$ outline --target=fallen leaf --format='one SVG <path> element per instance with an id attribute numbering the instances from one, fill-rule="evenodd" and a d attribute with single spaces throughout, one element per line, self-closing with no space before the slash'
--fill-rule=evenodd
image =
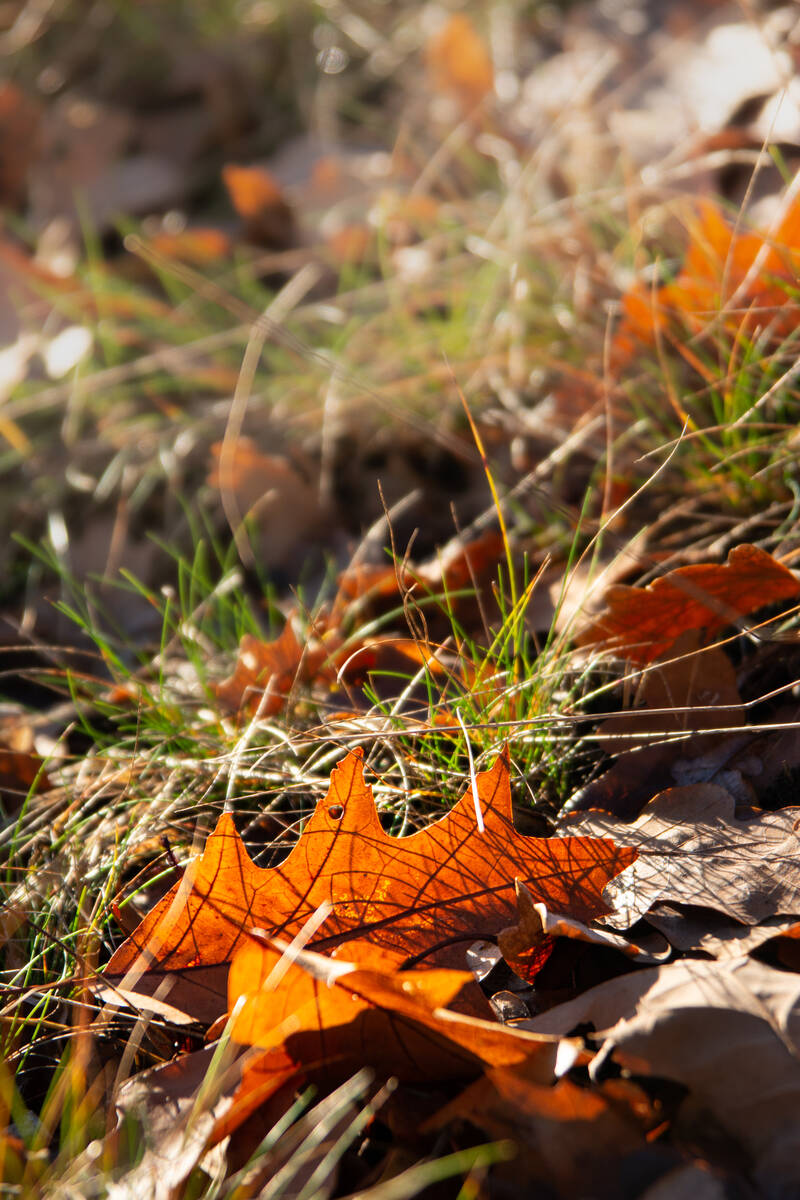
<path id="1" fill-rule="evenodd" d="M 264 167 L 229 164 L 222 169 L 223 180 L 237 214 L 242 218 L 248 240 L 271 247 L 284 247 L 292 241 L 294 234 L 294 216 L 281 188 L 271 174 Z"/>
<path id="2" fill-rule="evenodd" d="M 598 728 L 597 741 L 608 753 L 635 749 L 667 736 L 671 740 L 664 753 L 674 755 L 674 735 L 684 733 L 688 735 L 705 729 L 716 730 L 743 726 L 746 722 L 746 714 L 736 683 L 736 672 L 730 659 L 719 646 L 700 648 L 698 631 L 689 629 L 674 641 L 664 662 L 655 660 L 642 671 L 631 708 L 603 722 Z"/>
<path id="3" fill-rule="evenodd" d="M 214 443 L 211 447 L 212 465 L 208 478 L 209 485 L 220 489 L 223 507 L 233 532 L 237 535 L 246 517 L 250 519 L 255 529 L 258 553 L 262 566 L 284 566 L 305 557 L 309 544 L 324 537 L 329 526 L 329 514 L 322 509 L 317 488 L 313 481 L 313 468 L 304 471 L 302 461 L 294 462 L 284 455 L 262 453 L 250 437 L 240 436 L 235 441 Z"/>
<path id="4" fill-rule="evenodd" d="M 665 940 L 650 938 L 651 946 L 640 945 L 619 934 L 549 911 L 546 904 L 535 902 L 526 886 L 517 880 L 517 899 L 519 907 L 519 921 L 497 934 L 497 945 L 504 958 L 517 969 L 517 960 L 525 959 L 530 952 L 539 950 L 544 943 L 560 937 L 601 945 L 617 950 L 639 962 L 650 963 L 669 957 L 671 949 Z M 528 973 L 520 971 L 525 979 Z"/>
<path id="5" fill-rule="evenodd" d="M 439 209 L 437 201 L 431 196 L 425 193 L 412 192 L 388 194 L 384 197 L 381 216 L 382 220 L 381 229 L 392 246 L 406 246 L 414 244 L 423 236 L 432 232 L 437 221 Z"/>
<path id="6" fill-rule="evenodd" d="M 800 922 L 795 915 L 768 917 L 756 925 L 747 926 L 718 912 L 689 905 L 659 903 L 648 910 L 646 921 L 666 937 L 672 946 L 683 952 L 711 954 L 715 958 L 738 958 L 749 954 L 776 939 L 785 937 L 794 940 L 800 938 Z"/>
<path id="7" fill-rule="evenodd" d="M 31 749 L 27 750 L 8 749 L 0 747 L 0 796 L 5 817 L 13 816 L 23 805 L 26 797 L 33 791 L 37 794 L 49 790 L 52 785 L 50 778 L 44 768 L 44 760 Z"/>
<path id="8" fill-rule="evenodd" d="M 466 13 L 455 12 L 450 16 L 443 27 L 428 43 L 426 51 L 426 61 L 434 86 L 439 90 L 456 94 L 467 113 L 476 107 L 494 88 L 494 73 L 489 51 Z"/>
<path id="9" fill-rule="evenodd" d="M 0 162 L 0 204 L 11 209 L 21 208 L 27 197 L 28 172 L 39 151 L 39 137 L 42 109 L 38 102 L 28 95 L 9 79 L 5 79 L 0 86 L 0 136 L 3 148 L 2 162 Z"/>
<path id="10" fill-rule="evenodd" d="M 219 262 L 228 258 L 231 252 L 231 240 L 223 231 L 210 227 L 193 227 L 174 233 L 159 233 L 147 239 L 146 245 L 152 251 L 167 258 L 186 262 L 196 266 L 205 266 Z"/>
<path id="11" fill-rule="evenodd" d="M 543 1084 L 553 1082 L 556 1070 L 565 1071 L 575 1060 L 574 1044 L 522 1034 L 489 1020 L 441 1007 L 454 1000 L 483 1013 L 489 1010 L 470 972 L 435 970 L 400 972 L 359 968 L 356 964 L 332 960 L 312 952 L 291 950 L 284 943 L 266 944 L 259 938 L 248 938 L 233 955 L 228 989 L 233 1043 L 262 1050 L 247 1061 L 231 1107 L 217 1124 L 213 1140 L 224 1139 L 280 1087 L 292 1067 L 307 1080 L 325 1088 L 367 1064 L 383 1078 L 391 1076 L 416 1083 L 476 1078 L 488 1063 L 511 1066 L 525 1064 L 529 1076 Z"/>
<path id="12" fill-rule="evenodd" d="M 254 926 L 271 936 L 293 937 L 322 904 L 332 905 L 331 913 L 308 947 L 315 950 L 344 950 L 353 961 L 399 965 L 415 958 L 428 965 L 459 966 L 467 943 L 502 930 L 515 917 L 514 878 L 523 880 L 534 895 L 558 911 L 587 921 L 608 911 L 601 897 L 606 881 L 635 860 L 636 850 L 619 850 L 609 841 L 564 837 L 541 839 L 518 835 L 513 826 L 508 763 L 503 757 L 477 777 L 478 798 L 470 791 L 440 820 L 409 837 L 395 838 L 383 832 L 370 788 L 364 783 L 361 750 L 350 752 L 331 773 L 331 785 L 287 859 L 277 867 L 262 870 L 252 863 L 228 813 L 221 817 L 200 858 L 189 865 L 181 882 L 147 915 L 136 932 L 114 954 L 106 970 L 107 981 L 145 996 L 153 994 L 203 1021 L 212 1021 L 224 1010 L 229 957 Z M 485 832 L 477 830 L 476 803 L 480 806 Z"/>
<path id="13" fill-rule="evenodd" d="M 571 812 L 599 808 L 625 820 L 632 820 L 655 794 L 687 781 L 684 772 L 695 770 L 697 783 L 711 781 L 713 773 L 703 774 L 703 766 L 708 756 L 718 752 L 732 758 L 755 742 L 755 735 L 744 732 L 738 736 L 724 735 L 723 730 L 743 728 L 747 717 L 737 686 L 735 668 L 721 647 L 699 648 L 699 633 L 691 629 L 677 639 L 665 657 L 643 667 L 630 708 L 600 723 L 595 737 L 602 749 L 617 756 L 611 767 L 572 796 L 567 805 Z M 723 780 L 732 786 L 732 776 L 728 771 Z M 754 793 L 746 797 L 749 803 L 757 802 Z"/>
<path id="14" fill-rule="evenodd" d="M 615 911 L 603 921 L 615 928 L 627 928 L 660 899 L 712 908 L 748 925 L 778 914 L 800 914 L 800 837 L 795 829 L 800 819 L 800 808 L 788 808 L 773 812 L 754 810 L 736 813 L 735 800 L 727 790 L 712 783 L 671 788 L 654 797 L 633 824 L 625 824 L 608 815 L 594 811 L 564 818 L 558 826 L 565 834 L 612 838 L 619 844 L 638 848 L 638 859 L 608 884 L 604 895 Z"/>
<path id="15" fill-rule="evenodd" d="M 242 1063 L 229 1066 L 227 1072 L 219 1071 L 213 1088 L 209 1086 L 211 1063 L 215 1048 L 210 1046 L 153 1069 L 140 1072 L 122 1086 L 116 1098 L 116 1107 L 119 1121 L 125 1116 L 138 1118 L 144 1149 L 141 1160 L 116 1183 L 110 1183 L 108 1200 L 131 1200 L 145 1196 L 152 1200 L 173 1200 L 181 1186 L 203 1156 L 216 1123 L 230 1106 L 241 1078 Z M 198 1106 L 198 1093 L 205 1083 L 208 1102 Z M 285 1079 L 295 1072 L 286 1070 Z"/>
<path id="16" fill-rule="evenodd" d="M 387 1099 L 387 1089 L 375 1096 L 371 1073 L 363 1069 L 322 1099 L 286 1130 L 285 1113 L 296 1100 L 296 1088 L 303 1082 L 301 1074 L 293 1082 L 284 1083 L 250 1112 L 252 1097 L 246 1090 L 251 1067 L 245 1066 L 242 1084 L 229 1111 L 214 1129 L 211 1140 L 216 1152 L 224 1149 L 228 1164 L 249 1163 L 244 1179 L 239 1174 L 235 1195 L 263 1196 L 274 1190 L 277 1177 L 282 1195 L 302 1196 L 309 1183 L 317 1200 L 325 1200 L 339 1192 L 340 1157 L 343 1145 L 350 1143 L 363 1121 L 364 1112 L 373 1115 Z M 265 1155 L 262 1149 L 265 1137 L 269 1137 L 270 1151 Z M 283 1131 L 277 1140 L 273 1131 L 278 1121 Z M 250 1119 L 241 1119 L 246 1112 Z"/>
<path id="17" fill-rule="evenodd" d="M 351 224 L 340 227 L 326 239 L 326 246 L 332 260 L 339 267 L 347 265 L 359 265 L 364 262 L 374 241 L 374 231 L 366 224 Z"/>
<path id="18" fill-rule="evenodd" d="M 795 1117 L 800 1108 L 800 977 L 743 957 L 725 962 L 685 960 L 615 978 L 522 1024 L 531 1031 L 564 1036 L 579 1025 L 590 1023 L 599 1031 L 593 1038 L 603 1041 L 595 1069 L 611 1056 L 641 1077 L 647 1074 L 676 1081 L 689 1088 L 694 1106 L 711 1114 L 754 1158 L 753 1177 L 761 1195 L 775 1199 L 796 1195 L 800 1189 L 800 1127 Z"/>
<path id="19" fill-rule="evenodd" d="M 464 607 L 476 604 L 475 591 L 479 592 L 479 602 L 489 602 L 491 594 L 491 581 L 495 580 L 498 562 L 505 561 L 505 540 L 499 531 L 491 529 L 467 541 L 460 537 L 453 538 L 435 555 L 424 563 L 380 564 L 352 563 L 339 577 L 337 593 L 332 606 L 332 618 L 343 621 L 352 618 L 353 612 L 384 611 L 387 606 L 395 606 L 402 594 L 410 591 L 418 598 L 422 595 L 446 595 L 454 610 L 462 617 Z"/>
<path id="20" fill-rule="evenodd" d="M 386 599 L 395 601 L 405 583 L 405 572 L 397 571 L 394 566 L 358 563 L 350 566 L 339 576 L 337 593 L 334 601 L 333 610 L 334 615 L 342 614 L 355 601 Z M 410 579 L 409 585 L 414 581 Z"/>
<path id="21" fill-rule="evenodd" d="M 652 746 L 642 747 L 620 755 L 606 771 L 579 789 L 568 799 L 567 812 L 572 813 L 600 810 L 610 813 L 622 821 L 632 821 L 655 795 L 676 784 L 670 770 L 674 757 L 676 748 L 658 743 Z"/>
<path id="22" fill-rule="evenodd" d="M 647 746 L 619 755 L 610 769 L 569 798 L 568 808 L 572 812 L 602 809 L 626 821 L 634 819 L 653 796 L 674 786 L 686 786 L 703 783 L 717 784 L 731 793 L 738 804 L 775 809 L 797 797 L 792 777 L 800 764 L 800 737 L 798 733 L 798 706 L 794 704 L 780 707 L 771 714 L 775 729 L 752 730 L 746 726 L 724 731 L 726 715 L 735 715 L 735 706 L 720 710 L 720 731 L 699 732 L 688 737 Z"/>
<path id="23" fill-rule="evenodd" d="M 581 559 L 566 573 L 562 562 L 545 568 L 525 610 L 526 626 L 537 632 L 553 631 L 560 633 L 573 630 L 580 618 L 585 622 L 595 615 L 602 606 L 603 595 L 609 587 L 632 574 L 631 562 L 625 555 L 616 554 L 591 560 Z"/>
<path id="24" fill-rule="evenodd" d="M 297 1065 L 348 1074 L 365 1064 L 385 1075 L 417 1083 L 477 1077 L 486 1065 L 509 1065 L 525 1062 L 540 1083 L 553 1082 L 558 1042 L 515 1036 L 515 1030 L 492 1021 L 490 1008 L 471 972 L 442 969 L 400 971 L 359 968 L 357 964 L 328 958 L 312 952 L 287 950 L 286 943 L 265 944 L 250 937 L 233 954 L 228 985 L 228 1006 L 234 1015 L 230 1029 L 232 1039 L 242 1045 L 284 1050 Z"/>
<path id="25" fill-rule="evenodd" d="M 452 539 L 428 563 L 420 565 L 417 569 L 418 577 L 431 588 L 442 586 L 449 592 L 456 592 L 473 586 L 476 580 L 482 579 L 487 573 L 496 571 L 498 563 L 505 562 L 506 538 L 500 530 L 490 529 L 466 542 L 461 536 Z"/>
<path id="26" fill-rule="evenodd" d="M 700 564 L 677 568 L 643 588 L 615 585 L 606 592 L 606 610 L 578 633 L 576 644 L 612 651 L 643 666 L 666 654 L 675 641 L 688 630 L 698 630 L 708 637 L 767 604 L 794 599 L 800 594 L 800 583 L 792 572 L 764 551 L 753 545 L 743 544 L 732 549 L 725 564 Z"/>
<path id="27" fill-rule="evenodd" d="M 241 638 L 238 657 L 233 674 L 214 688 L 216 696 L 221 703 L 234 712 L 244 709 L 252 714 L 257 711 L 261 716 L 271 716 L 282 709 L 287 695 L 298 678 L 308 652 L 295 633 L 290 617 L 277 639 L 267 643 L 251 634 L 244 634 Z M 319 653 L 313 653 L 313 663 L 307 664 L 310 670 L 319 660 Z"/>
<path id="28" fill-rule="evenodd" d="M 617 1195 L 619 1160 L 630 1152 L 646 1150 L 645 1129 L 654 1123 L 653 1110 L 644 1092 L 629 1082 L 614 1081 L 588 1089 L 563 1078 L 548 1087 L 531 1078 L 524 1064 L 515 1067 L 490 1069 L 427 1122 L 425 1128 L 444 1132 L 452 1121 L 467 1121 L 491 1140 L 512 1137 L 522 1152 L 499 1174 L 515 1194 L 556 1194 L 564 1197 Z M 608 1189 L 601 1186 L 598 1174 L 609 1172 Z M 497 1170 L 493 1171 L 493 1183 L 497 1182 Z"/>
<path id="29" fill-rule="evenodd" d="M 144 1152 L 134 1168 L 109 1185 L 109 1200 L 173 1200 L 184 1193 L 185 1181 L 197 1166 L 209 1173 L 226 1173 L 248 1159 L 294 1099 L 293 1090 L 303 1079 L 294 1065 L 273 1072 L 268 1081 L 261 1077 L 259 1092 L 246 1091 L 243 1083 L 258 1055 L 250 1051 L 232 1053 L 216 1043 L 139 1074 L 122 1085 L 116 1100 L 118 1115 L 138 1120 Z M 369 1089 L 368 1072 L 361 1071 L 283 1130 L 280 1140 L 259 1162 L 268 1177 L 281 1171 L 295 1183 L 321 1160 L 318 1140 L 311 1138 L 311 1147 L 301 1145 L 311 1132 L 334 1117 L 340 1137 L 358 1115 L 357 1103 Z M 259 1111 L 258 1131 L 253 1142 L 253 1130 L 242 1125 L 257 1107 Z M 282 1099 L 284 1092 L 288 1101 L 270 1112 L 268 1101 Z M 122 1121 L 107 1143 L 119 1137 Z M 242 1095 L 247 1095 L 247 1105 L 241 1102 Z"/>
<path id="30" fill-rule="evenodd" d="M 792 295 L 800 266 L 797 237 L 800 226 L 800 201 L 791 203 L 775 229 L 768 231 L 734 230 L 714 200 L 702 198 L 687 222 L 689 243 L 683 266 L 673 281 L 654 290 L 636 283 L 622 299 L 623 317 L 613 346 L 619 359 L 624 362 L 634 352 L 637 344 L 652 345 L 658 332 L 664 333 L 671 328 L 702 335 L 714 313 L 724 311 L 724 302 L 736 293 L 737 303 L 726 323 L 733 334 L 741 326 L 743 305 L 769 311 L 770 324 L 776 337 L 787 337 L 797 324 Z M 693 363 L 699 361 L 680 343 L 676 348 Z"/>
<path id="31" fill-rule="evenodd" d="M 280 711 L 295 684 L 318 682 L 333 688 L 339 685 L 362 685 L 370 678 L 373 691 L 382 692 L 379 676 L 385 676 L 390 682 L 389 695 L 396 694 L 398 678 L 404 682 L 424 668 L 425 681 L 438 677 L 446 680 L 452 672 L 434 657 L 433 648 L 429 651 L 410 638 L 370 638 L 346 642 L 322 612 L 314 623 L 319 636 L 309 634 L 302 644 L 296 634 L 290 617 L 278 638 L 267 643 L 251 634 L 243 634 L 233 674 L 214 688 L 216 697 L 231 712 L 267 717 Z"/>
<path id="32" fill-rule="evenodd" d="M 435 656 L 435 647 L 427 648 L 411 638 L 388 637 L 362 639 L 346 645 L 332 657 L 332 664 L 336 670 L 336 676 L 350 682 L 357 682 L 372 674 L 385 674 L 402 679 L 414 674 L 423 666 L 428 677 L 446 677 L 467 664 L 454 661 L 451 670 Z"/>

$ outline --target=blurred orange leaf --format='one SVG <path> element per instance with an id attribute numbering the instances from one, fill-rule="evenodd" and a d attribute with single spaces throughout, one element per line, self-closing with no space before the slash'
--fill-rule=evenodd
<path id="1" fill-rule="evenodd" d="M 427 63 L 434 85 L 438 90 L 455 93 L 466 109 L 473 109 L 494 87 L 494 75 L 492 61 L 488 50 L 467 14 L 457 12 L 451 15 L 442 29 L 428 43 L 426 53 Z"/>
<path id="2" fill-rule="evenodd" d="M 251 241 L 271 246 L 284 246 L 290 241 L 294 230 L 294 220 L 292 211 L 279 185 L 266 169 L 258 166 L 243 166 L 228 164 L 222 169 L 223 180 L 235 210 L 244 223 L 246 235 Z"/>
<path id="3" fill-rule="evenodd" d="M 311 468 L 298 450 L 290 458 L 283 454 L 264 454 L 250 437 L 240 436 L 214 443 L 210 447 L 212 462 L 208 480 L 210 486 L 219 488 L 223 507 L 232 529 L 236 533 L 245 517 L 251 517 L 262 563 L 273 565 L 287 563 L 305 538 L 321 535 L 326 528 L 326 513 L 320 503 L 319 491 L 313 480 Z"/>
<path id="4" fill-rule="evenodd" d="M 26 795 L 35 784 L 36 794 L 47 790 L 53 785 L 44 769 L 44 761 L 37 753 L 16 751 L 0 748 L 0 793 L 11 793 L 13 798 L 5 795 L 7 815 L 22 805 Z"/>
<path id="5" fill-rule="evenodd" d="M 6 818 L 18 812 L 31 790 L 38 794 L 48 790 L 54 785 L 44 767 L 44 759 L 36 752 L 34 738 L 31 727 L 24 718 L 10 717 L 0 722 L 0 796 Z"/>
<path id="6" fill-rule="evenodd" d="M 433 656 L 435 646 L 400 637 L 345 638 L 342 628 L 351 621 L 354 610 L 381 609 L 399 604 L 402 590 L 420 589 L 427 594 L 446 592 L 457 613 L 474 597 L 463 595 L 485 586 L 504 550 L 502 534 L 491 530 L 466 543 L 454 539 L 436 557 L 417 566 L 352 565 L 343 572 L 330 611 L 319 611 L 308 634 L 300 641 L 289 621 L 277 639 L 268 643 L 248 633 L 241 638 L 237 662 L 231 676 L 215 687 L 216 696 L 229 711 L 268 716 L 280 711 L 294 683 L 361 684 L 370 672 L 412 675 L 425 665 L 430 675 L 446 676 L 452 673 Z M 271 478 L 277 490 L 299 477 L 286 460 L 261 454 L 248 438 L 238 438 L 228 466 L 226 486 L 234 491 L 243 510 L 251 508 Z M 209 476 L 210 485 L 223 487 L 222 443 L 212 446 L 215 463 Z M 461 656 L 454 668 L 463 677 L 474 676 L 474 668 Z"/>
<path id="7" fill-rule="evenodd" d="M 496 530 L 490 530 L 466 542 L 459 538 L 451 540 L 437 555 L 426 562 L 416 565 L 403 564 L 393 565 L 354 564 L 349 567 L 340 575 L 337 594 L 333 606 L 333 614 L 342 615 L 347 605 L 355 601 L 395 601 L 403 591 L 411 589 L 416 582 L 429 592 L 443 591 L 451 595 L 485 582 L 487 575 L 493 573 L 499 561 L 504 561 L 505 545 L 502 534 Z"/>
<path id="8" fill-rule="evenodd" d="M 148 248 L 163 256 L 200 266 L 211 264 L 227 257 L 231 251 L 231 240 L 223 231 L 210 227 L 184 229 L 176 233 L 159 233 L 148 239 L 147 244 Z"/>
<path id="9" fill-rule="evenodd" d="M 374 238 L 373 231 L 365 224 L 348 224 L 340 228 L 330 235 L 327 240 L 327 247 L 331 257 L 337 265 L 356 265 L 362 263 L 366 257 Z"/>
<path id="10" fill-rule="evenodd" d="M 624 361 L 634 352 L 637 342 L 651 346 L 658 331 L 665 331 L 676 321 L 694 334 L 702 332 L 727 299 L 742 288 L 730 320 L 733 330 L 742 323 L 741 308 L 750 306 L 775 310 L 768 315 L 777 336 L 783 336 L 796 326 L 796 314 L 786 310 L 791 308 L 787 285 L 796 285 L 800 269 L 800 199 L 793 202 L 772 234 L 761 231 L 735 231 L 712 200 L 702 199 L 688 225 L 690 240 L 682 268 L 672 282 L 655 289 L 635 284 L 622 299 L 623 316 L 615 342 L 616 354 Z"/>
<path id="11" fill-rule="evenodd" d="M 280 711 L 295 684 L 324 683 L 333 688 L 340 684 L 363 684 L 371 673 L 407 678 L 425 666 L 429 676 L 448 676 L 448 669 L 434 657 L 432 652 L 409 638 L 378 637 L 344 642 L 336 627 L 327 625 L 324 616 L 320 616 L 315 627 L 318 633 L 308 635 L 301 644 L 289 618 L 279 637 L 268 643 L 251 634 L 243 634 L 233 674 L 213 689 L 219 702 L 231 712 L 251 715 L 270 716 Z"/>
<path id="12" fill-rule="evenodd" d="M 228 164 L 223 169 L 223 179 L 236 212 L 245 220 L 256 220 L 265 210 L 285 202 L 281 188 L 266 169 L 256 166 L 243 166 Z"/>
<path id="13" fill-rule="evenodd" d="M 0 163 L 0 204 L 12 208 L 22 207 L 27 197 L 28 172 L 40 150 L 40 131 L 42 112 L 40 104 L 7 78 L 0 85 L 0 137 L 4 151 Z"/>

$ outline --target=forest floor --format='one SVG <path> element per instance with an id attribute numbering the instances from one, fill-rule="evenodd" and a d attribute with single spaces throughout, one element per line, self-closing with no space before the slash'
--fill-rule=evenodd
<path id="1" fill-rule="evenodd" d="M 0 7 L 0 519 L 10 533 L 0 550 L 0 977 L 3 982 L 0 1165 L 3 1196 L 430 1198 L 783 1198 L 800 1194 L 800 569 L 798 438 L 800 322 L 800 19 L 795 5 L 749 1 L 446 4 L 431 2 L 28 3 Z"/>

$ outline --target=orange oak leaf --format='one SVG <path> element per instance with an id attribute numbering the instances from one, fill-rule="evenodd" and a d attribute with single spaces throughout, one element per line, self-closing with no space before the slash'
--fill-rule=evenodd
<path id="1" fill-rule="evenodd" d="M 526 1076 L 544 1087 L 554 1081 L 559 1041 L 496 1023 L 471 973 L 444 969 L 401 971 L 368 969 L 303 950 L 282 954 L 283 943 L 266 944 L 248 937 L 233 955 L 229 977 L 228 1002 L 233 1014 L 230 1032 L 232 1042 L 264 1051 L 248 1062 L 230 1108 L 218 1124 L 213 1141 L 228 1135 L 285 1080 L 293 1068 L 327 1090 L 366 1065 L 382 1075 L 413 1083 L 476 1079 L 487 1066 L 509 1068 L 524 1066 Z M 562 1045 L 560 1067 L 568 1049 Z M 452 1005 L 471 1010 L 457 1012 Z"/>
<path id="2" fill-rule="evenodd" d="M 491 1010 L 471 972 L 440 968 L 404 971 L 367 968 L 307 951 L 294 951 L 285 956 L 286 943 L 264 944 L 250 937 L 234 953 L 229 976 L 228 1003 L 234 1015 L 229 1035 L 240 1044 L 265 1048 L 283 1046 L 298 1066 L 345 1060 L 346 1074 L 365 1064 L 411 1082 L 475 1076 L 485 1065 L 508 1066 L 540 1055 L 541 1081 L 552 1081 L 556 1047 L 552 1040 L 532 1039 L 494 1021 Z"/>
<path id="3" fill-rule="evenodd" d="M 410 638 L 375 637 L 344 643 L 341 635 L 335 627 L 326 628 L 325 616 L 321 614 L 316 623 L 319 636 L 308 636 L 302 644 L 295 632 L 290 617 L 279 637 L 268 643 L 250 634 L 242 635 L 236 664 L 232 675 L 214 687 L 216 697 L 228 711 L 264 717 L 273 715 L 282 709 L 294 685 L 319 681 L 333 687 L 340 683 L 362 684 L 371 673 L 408 678 L 424 667 L 430 677 L 446 678 L 449 671 L 428 651 Z"/>
<path id="4" fill-rule="evenodd" d="M 360 964 L 402 965 L 417 959 L 427 966 L 462 966 L 466 944 L 477 938 L 490 937 L 515 919 L 515 877 L 526 883 L 533 896 L 561 913 L 586 921 L 609 911 L 601 896 L 607 882 L 636 859 L 636 852 L 604 839 L 578 838 L 541 839 L 519 835 L 513 826 L 508 762 L 503 756 L 477 778 L 477 799 L 470 789 L 446 816 L 408 837 L 394 838 L 383 831 L 371 790 L 364 782 L 361 750 L 351 751 L 332 772 L 330 786 L 285 862 L 271 869 L 257 868 L 250 859 L 229 814 L 222 815 L 201 856 L 188 865 L 182 881 L 167 894 L 112 957 L 105 974 L 110 986 L 142 996 L 153 996 L 203 1021 L 212 1021 L 224 1011 L 228 965 L 232 954 L 255 926 L 270 936 L 293 937 L 322 906 L 330 906 L 329 917 L 308 943 L 310 950 L 340 952 Z M 484 830 L 477 829 L 476 804 L 481 808 Z"/>
<path id="5" fill-rule="evenodd" d="M 725 564 L 699 564 L 678 568 L 643 588 L 617 584 L 607 590 L 605 610 L 580 631 L 576 639 L 577 644 L 611 650 L 638 664 L 645 665 L 665 654 L 680 636 L 688 630 L 698 630 L 708 637 L 767 604 L 794 599 L 800 594 L 800 583 L 794 574 L 769 554 L 753 545 L 743 544 L 732 549 Z"/>

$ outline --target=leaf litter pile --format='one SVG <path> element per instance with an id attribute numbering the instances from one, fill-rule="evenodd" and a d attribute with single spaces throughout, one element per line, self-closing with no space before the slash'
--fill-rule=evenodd
<path id="1" fill-rule="evenodd" d="M 0 512 L 19 537 L 0 551 L 8 580 L 0 610 L 0 784 L 2 1032 L 0 1177 L 6 1196 L 389 1198 L 408 1196 L 780 1200 L 800 1194 L 800 481 L 797 470 L 800 237 L 799 27 L 793 5 L 621 4 L 365 5 L 240 5 L 216 16 L 100 5 L 76 41 L 72 5 L 0 16 L 18 81 L 0 86 L 1 281 Z"/>

